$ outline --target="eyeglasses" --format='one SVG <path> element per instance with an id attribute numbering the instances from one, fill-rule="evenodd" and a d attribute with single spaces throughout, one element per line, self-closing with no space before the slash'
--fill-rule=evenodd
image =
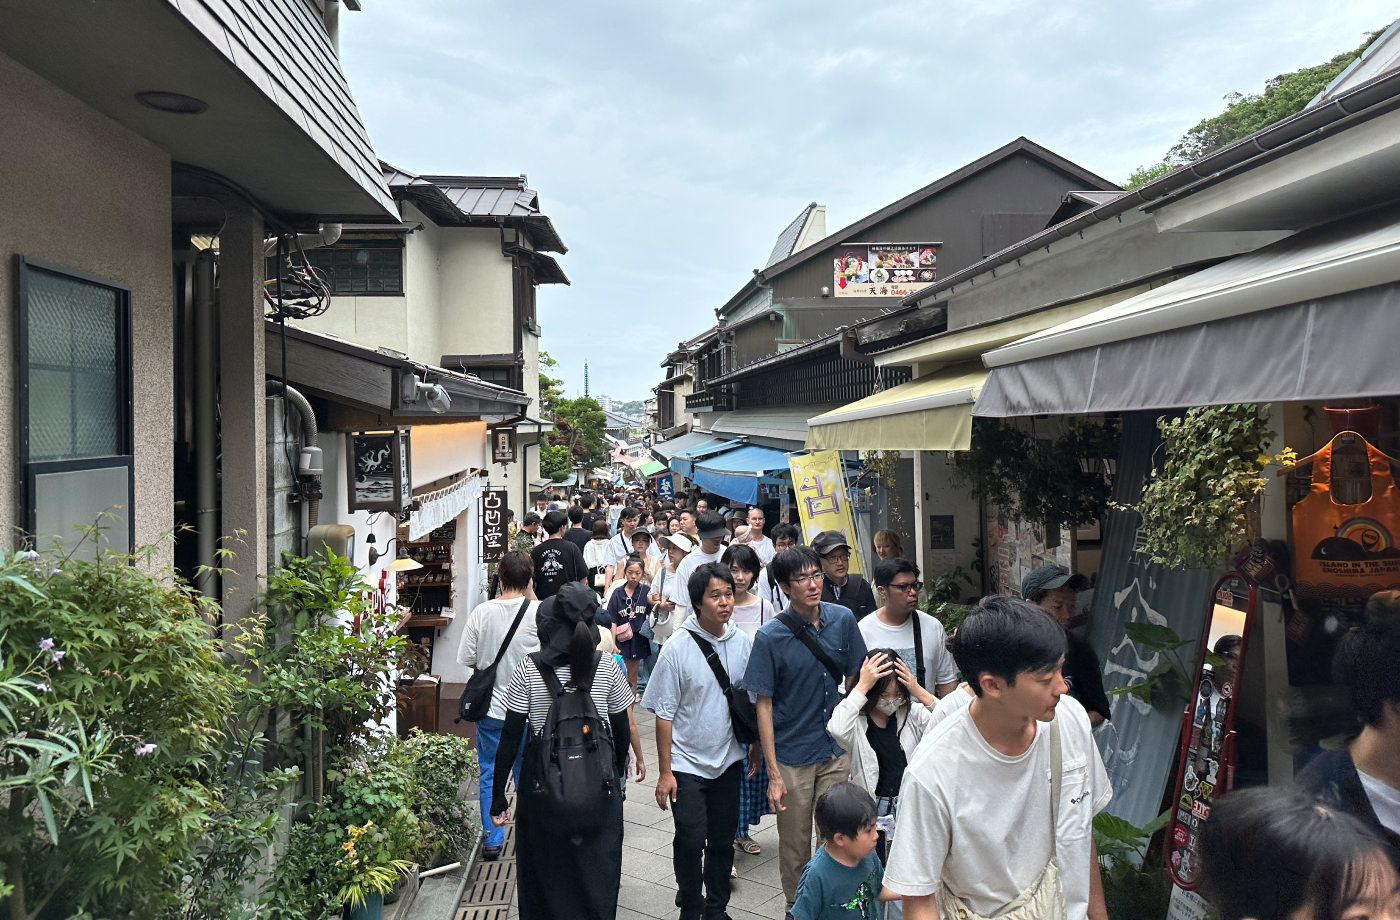
<path id="1" fill-rule="evenodd" d="M 917 593 L 923 588 L 923 581 L 914 581 L 906 583 L 892 583 L 887 587 L 890 589 L 903 591 Z"/>
<path id="2" fill-rule="evenodd" d="M 802 585 L 814 584 L 820 581 L 823 577 L 823 573 L 819 572 L 810 572 L 793 575 L 789 580 L 791 584 Z"/>

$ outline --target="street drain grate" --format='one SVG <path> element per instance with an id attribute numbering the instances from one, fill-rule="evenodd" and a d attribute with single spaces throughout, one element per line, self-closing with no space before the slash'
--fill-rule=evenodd
<path id="1" fill-rule="evenodd" d="M 516 864 L 513 859 L 481 863 L 468 891 L 465 900 L 474 907 L 483 907 L 495 905 L 509 905 L 514 891 Z"/>
<path id="2" fill-rule="evenodd" d="M 482 906 L 470 906 L 463 909 L 457 916 L 457 920 L 508 920 L 509 914 L 509 905 L 484 905 Z"/>

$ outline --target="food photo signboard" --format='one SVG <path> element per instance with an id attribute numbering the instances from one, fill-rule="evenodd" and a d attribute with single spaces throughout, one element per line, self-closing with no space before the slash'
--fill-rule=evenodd
<path id="1" fill-rule="evenodd" d="M 934 282 L 937 276 L 937 251 L 941 243 L 848 243 L 837 247 L 834 262 L 833 294 L 837 297 L 905 297 Z"/>

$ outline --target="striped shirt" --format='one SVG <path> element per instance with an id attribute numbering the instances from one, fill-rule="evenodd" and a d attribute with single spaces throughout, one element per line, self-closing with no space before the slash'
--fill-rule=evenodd
<path id="1" fill-rule="evenodd" d="M 527 657 L 517 667 L 506 690 L 505 701 L 507 711 L 526 714 L 533 732 L 538 733 L 543 729 L 554 698 L 532 659 Z M 625 677 L 610 654 L 604 653 L 600 659 L 591 690 L 591 695 L 595 708 L 606 725 L 609 714 L 626 711 L 636 700 Z M 554 670 L 561 684 L 567 684 L 570 678 L 570 668 L 566 665 Z"/>

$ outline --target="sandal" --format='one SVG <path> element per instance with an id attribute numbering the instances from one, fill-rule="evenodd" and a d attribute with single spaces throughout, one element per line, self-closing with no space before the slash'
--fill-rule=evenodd
<path id="1" fill-rule="evenodd" d="M 738 874 L 737 867 L 731 865 L 730 879 L 738 879 Z"/>
<path id="2" fill-rule="evenodd" d="M 744 852 L 750 855 L 759 855 L 761 852 L 761 846 L 749 835 L 745 835 L 735 839 L 735 845 Z"/>

